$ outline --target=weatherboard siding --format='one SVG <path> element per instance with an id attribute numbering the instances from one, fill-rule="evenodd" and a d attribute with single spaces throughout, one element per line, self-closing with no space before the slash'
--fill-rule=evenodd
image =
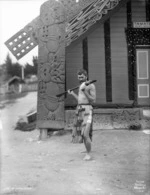
<path id="1" fill-rule="evenodd" d="M 132 21 L 135 22 L 145 22 L 146 20 L 146 4 L 145 0 L 133 0 L 131 1 L 132 11 Z"/>
<path id="2" fill-rule="evenodd" d="M 88 35 L 88 54 L 89 60 L 88 58 L 89 64 L 89 78 L 91 79 L 95 79 L 97 80 L 96 84 L 97 98 L 96 102 L 99 104 L 107 103 L 106 102 L 106 89 L 105 68 L 105 61 L 104 42 L 104 30 L 103 25 L 97 25 L 97 28 L 92 34 Z"/>
<path id="3" fill-rule="evenodd" d="M 66 50 L 66 89 L 69 89 L 74 87 L 78 85 L 77 73 L 78 69 L 82 67 L 83 65 L 83 60 L 82 41 L 77 44 L 72 46 L 67 47 Z M 66 101 L 66 105 L 75 105 L 76 103 L 76 101 L 72 96 L 68 95 L 67 96 Z"/>
<path id="4" fill-rule="evenodd" d="M 115 103 L 126 103 L 129 101 L 128 92 L 128 71 L 127 52 L 127 45 L 126 40 L 125 29 L 127 26 L 126 7 L 127 6 L 124 6 L 116 13 L 112 16 L 110 20 L 111 38 L 111 58 L 112 78 L 112 102 Z"/>

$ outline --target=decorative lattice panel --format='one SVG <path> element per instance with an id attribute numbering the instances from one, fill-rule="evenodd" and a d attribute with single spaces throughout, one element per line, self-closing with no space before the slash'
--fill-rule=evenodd
<path id="1" fill-rule="evenodd" d="M 24 56 L 29 52 L 35 47 L 38 45 L 37 37 L 36 34 L 37 34 L 36 32 L 39 21 L 39 17 L 38 17 L 32 21 L 32 22 L 27 25 L 13 36 L 8 40 L 5 43 L 5 44 L 7 47 L 18 60 Z"/>

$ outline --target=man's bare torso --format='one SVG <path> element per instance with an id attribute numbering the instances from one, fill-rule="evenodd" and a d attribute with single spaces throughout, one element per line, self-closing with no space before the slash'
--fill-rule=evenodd
<path id="1" fill-rule="evenodd" d="M 80 85 L 78 95 L 78 104 L 90 104 L 91 102 L 90 101 L 82 90 L 84 87 L 85 82 L 84 82 Z M 95 90 L 93 89 L 95 88 L 93 84 L 89 84 L 91 85 L 86 86 L 86 90 L 90 93 L 91 90 Z"/>

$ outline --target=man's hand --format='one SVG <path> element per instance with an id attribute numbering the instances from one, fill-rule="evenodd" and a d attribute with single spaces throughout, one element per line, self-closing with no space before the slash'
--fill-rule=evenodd
<path id="1" fill-rule="evenodd" d="M 85 91 L 87 86 L 90 84 L 91 84 L 91 80 L 87 80 L 89 81 L 86 81 L 83 85 L 81 90 L 84 92 Z"/>
<path id="2" fill-rule="evenodd" d="M 73 95 L 74 94 L 73 90 L 68 90 L 68 94 Z"/>
<path id="3" fill-rule="evenodd" d="M 68 93 L 69 94 L 75 97 L 75 98 L 78 102 L 78 96 L 75 94 L 73 90 L 69 90 L 67 91 Z"/>
<path id="4" fill-rule="evenodd" d="M 82 84 L 82 86 L 81 90 L 84 92 L 89 84 L 91 83 L 91 80 L 87 81 Z"/>
<path id="5" fill-rule="evenodd" d="M 89 80 L 85 82 L 85 85 L 88 86 L 91 82 L 91 80 Z"/>

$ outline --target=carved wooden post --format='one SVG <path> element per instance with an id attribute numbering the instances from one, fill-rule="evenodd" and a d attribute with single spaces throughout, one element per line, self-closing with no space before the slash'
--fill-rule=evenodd
<path id="1" fill-rule="evenodd" d="M 40 23 L 38 31 L 39 45 L 39 52 L 38 57 L 39 55 L 38 76 L 38 93 L 37 116 L 37 126 L 40 130 L 40 139 L 45 139 L 47 136 L 47 129 L 64 129 L 64 97 L 58 98 L 57 99 L 56 95 L 64 91 L 65 81 L 65 11 L 63 6 L 61 3 L 54 0 L 46 1 L 41 7 L 40 14 Z"/>

